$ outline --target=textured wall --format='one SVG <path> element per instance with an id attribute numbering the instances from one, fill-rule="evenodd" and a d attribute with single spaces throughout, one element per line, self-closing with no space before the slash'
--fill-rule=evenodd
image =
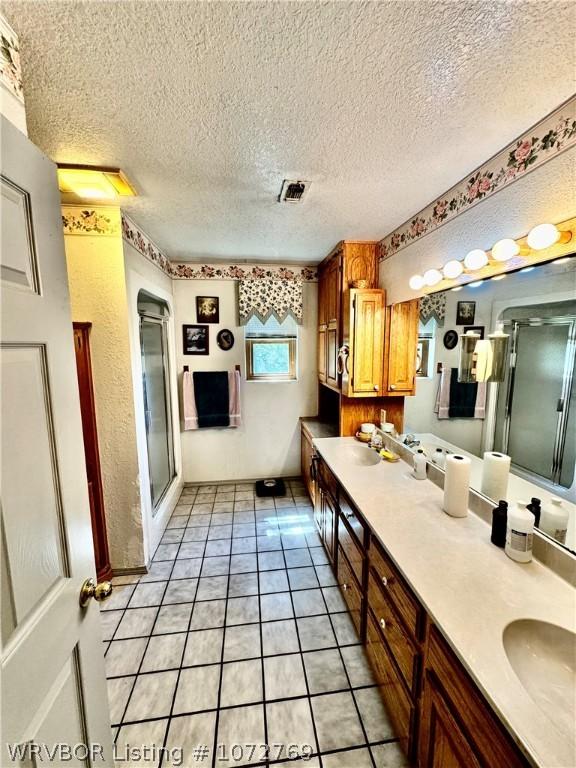
<path id="1" fill-rule="evenodd" d="M 91 349 L 98 432 L 108 536 L 112 568 L 118 569 L 142 566 L 144 562 L 143 526 L 138 471 L 134 407 L 123 250 L 121 237 L 85 236 L 65 236 L 65 244 L 73 321 L 92 322 Z"/>
<path id="2" fill-rule="evenodd" d="M 419 295 L 410 289 L 408 283 L 410 276 L 416 273 L 423 274 L 428 268 L 440 268 L 450 259 L 463 259 L 467 252 L 474 248 L 490 249 L 496 241 L 504 237 L 518 238 L 525 235 L 536 224 L 544 222 L 559 222 L 576 215 L 576 198 L 574 182 L 576 171 L 576 148 L 572 148 L 443 226 L 405 248 L 380 264 L 380 285 L 387 290 L 387 303 L 395 303 L 413 298 Z"/>
<path id="3" fill-rule="evenodd" d="M 242 425 L 239 429 L 187 431 L 182 433 L 183 478 L 185 482 L 223 479 L 228 480 L 298 475 L 300 471 L 300 434 L 299 417 L 317 414 L 316 337 L 317 311 L 317 283 L 304 283 L 304 323 L 299 329 L 299 380 L 295 382 L 280 382 L 274 383 L 242 381 Z M 183 364 L 189 365 L 191 370 L 229 370 L 240 363 L 245 374 L 244 332 L 237 324 L 236 282 L 230 281 L 174 281 L 174 293 L 176 309 L 176 342 L 179 383 Z M 195 299 L 197 295 L 220 296 L 220 324 L 210 327 L 210 355 L 206 357 L 183 356 L 182 352 L 181 325 L 196 322 Z M 220 351 L 216 343 L 216 334 L 222 328 L 230 328 L 235 336 L 235 345 L 229 352 Z"/>

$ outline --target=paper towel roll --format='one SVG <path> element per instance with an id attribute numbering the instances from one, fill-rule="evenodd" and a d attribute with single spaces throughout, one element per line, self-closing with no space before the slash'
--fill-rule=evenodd
<path id="1" fill-rule="evenodd" d="M 497 503 L 500 500 L 506 500 L 509 473 L 511 460 L 509 456 L 496 452 L 485 452 L 483 456 L 483 464 L 481 490 L 482 493 Z"/>
<path id="2" fill-rule="evenodd" d="M 465 517 L 468 512 L 468 499 L 471 463 L 469 458 L 455 454 L 449 454 L 446 458 L 444 485 L 444 511 L 448 514 L 454 517 Z"/>

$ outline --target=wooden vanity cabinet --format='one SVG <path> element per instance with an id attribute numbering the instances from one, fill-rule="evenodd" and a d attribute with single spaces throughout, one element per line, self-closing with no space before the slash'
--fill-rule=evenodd
<path id="1" fill-rule="evenodd" d="M 414 395 L 416 391 L 416 359 L 418 339 L 419 317 L 419 300 L 414 300 L 391 305 L 386 308 L 386 341 L 384 349 L 384 364 L 383 393 L 387 396 L 401 396 Z"/>
<path id="2" fill-rule="evenodd" d="M 317 529 L 331 563 L 335 565 L 337 557 L 337 535 L 336 531 L 338 502 L 338 483 L 323 460 L 315 461 L 316 489 L 314 508 L 314 516 Z"/>
<path id="3" fill-rule="evenodd" d="M 315 453 L 311 434 L 302 425 L 301 432 L 301 469 L 303 481 L 312 503 L 314 506 L 316 493 L 316 485 L 315 478 L 313 474 L 316 470 L 313 467 L 313 460 Z"/>
<path id="4" fill-rule="evenodd" d="M 321 458 L 317 459 L 318 488 L 323 500 L 321 535 L 337 576 L 339 586 L 359 636 L 364 643 L 382 698 L 400 744 L 413 765 L 419 768 L 528 768 L 529 764 L 427 614 L 424 608 L 386 551 L 373 535 L 367 522 L 353 504 Z"/>
<path id="5" fill-rule="evenodd" d="M 529 764 L 484 700 L 476 687 L 437 629 L 431 626 L 427 647 L 420 721 L 420 733 L 418 755 L 418 768 L 491 768 L 502 766 L 509 768 L 526 768 Z"/>

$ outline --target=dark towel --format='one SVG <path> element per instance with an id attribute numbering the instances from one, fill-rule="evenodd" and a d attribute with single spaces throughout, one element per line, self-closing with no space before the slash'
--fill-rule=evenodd
<path id="1" fill-rule="evenodd" d="M 450 391 L 449 418 L 474 418 L 476 404 L 478 383 L 458 383 L 458 368 L 451 368 Z"/>
<path id="2" fill-rule="evenodd" d="M 227 372 L 193 372 L 195 400 L 198 416 L 198 428 L 217 427 L 229 427 L 230 423 L 229 408 L 229 385 Z"/>

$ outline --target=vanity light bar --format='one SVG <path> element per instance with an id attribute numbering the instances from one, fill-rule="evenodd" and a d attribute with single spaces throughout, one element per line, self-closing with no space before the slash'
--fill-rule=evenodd
<path id="1" fill-rule="evenodd" d="M 449 280 L 456 279 L 464 272 L 469 274 L 482 269 L 492 262 L 504 263 L 519 255 L 527 255 L 532 251 L 540 251 L 555 245 L 569 242 L 572 237 L 572 230 L 560 230 L 555 224 L 543 223 L 532 228 L 525 239 L 521 238 L 518 241 L 510 238 L 505 238 L 498 241 L 489 252 L 479 249 L 474 249 L 469 252 L 462 261 L 455 259 L 449 261 L 440 269 L 429 269 L 423 275 L 415 274 L 409 279 L 409 285 L 412 290 L 419 291 L 426 286 L 432 287 L 441 282 L 443 278 Z M 570 257 L 564 257 L 557 259 L 553 263 L 560 263 Z M 492 276 L 494 280 L 502 279 L 505 274 Z M 467 284 L 472 287 L 479 285 L 482 281 Z M 532 267 L 528 267 L 521 271 L 528 271 Z M 459 290 L 458 286 L 451 290 Z"/>

